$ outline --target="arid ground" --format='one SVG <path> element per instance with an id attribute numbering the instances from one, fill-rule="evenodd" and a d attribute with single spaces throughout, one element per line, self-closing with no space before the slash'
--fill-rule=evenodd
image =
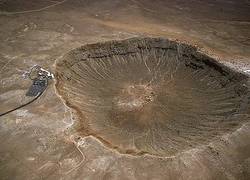
<path id="1" fill-rule="evenodd" d="M 250 0 L 244 0 L 106 0 L 4 0 L 0 0 L 0 114 L 29 100 L 25 95 L 33 81 L 23 78 L 24 72 L 34 65 L 39 65 L 55 74 L 60 73 L 56 63 L 81 46 L 115 40 L 123 40 L 133 38 L 160 38 L 186 44 L 197 48 L 197 50 L 243 76 L 244 81 L 232 81 L 243 87 L 249 82 L 248 78 L 250 74 Z M 196 180 L 250 179 L 250 116 L 238 116 L 234 123 L 235 127 L 223 133 L 216 134 L 207 142 L 203 135 L 193 140 L 189 149 L 186 145 L 178 147 L 178 151 L 168 151 L 168 143 L 161 147 L 159 154 L 156 148 L 150 149 L 142 143 L 138 145 L 139 149 L 150 153 L 135 153 L 129 150 L 120 152 L 122 148 L 132 147 L 119 137 L 125 138 L 127 142 L 130 137 L 124 135 L 115 135 L 115 142 L 119 144 L 119 148 L 108 145 L 105 140 L 83 128 L 79 130 L 81 121 L 76 111 L 66 100 L 56 85 L 61 80 L 57 78 L 49 81 L 49 86 L 41 97 L 33 103 L 6 115 L 0 117 L 0 180 L 26 180 L 49 179 L 54 180 L 91 179 L 122 179 L 126 180 L 141 179 L 171 179 Z M 132 93 L 134 97 L 141 99 L 141 91 L 147 95 L 145 101 L 155 101 L 154 91 L 150 88 L 136 85 L 135 91 L 131 85 L 116 97 L 121 97 L 115 110 L 136 108 L 141 105 L 137 103 L 131 107 L 125 104 L 127 95 Z M 192 88 L 202 87 L 202 91 L 206 93 L 206 98 L 198 98 L 202 106 L 192 106 L 197 112 L 205 106 L 207 100 L 217 97 L 217 93 L 212 93 L 201 84 L 192 86 Z M 105 116 L 101 113 L 106 112 L 103 108 L 96 109 L 89 105 L 92 112 L 88 111 L 90 117 L 101 124 L 106 121 L 101 121 Z M 79 95 L 91 95 L 92 89 L 85 85 Z M 181 82 L 178 86 L 178 92 L 182 92 L 181 84 L 188 82 L 183 80 L 184 75 L 180 73 Z M 133 73 L 144 74 L 142 66 L 138 65 L 138 71 L 133 69 Z M 207 107 L 211 113 L 216 110 L 216 104 Z M 144 109 L 145 119 L 153 115 Z M 156 146 L 162 142 L 158 139 L 151 140 Z M 182 137 L 182 129 L 180 128 L 175 137 Z M 96 94 L 101 102 L 105 94 Z M 170 117 L 179 117 L 181 113 L 172 113 Z M 103 138 L 109 135 L 110 130 L 104 132 Z M 105 87 L 106 83 L 99 83 L 97 87 Z M 178 96 L 174 94 L 175 90 L 171 89 L 170 94 Z M 227 98 L 226 104 L 233 104 Z M 95 110 L 103 112 L 94 114 Z M 81 106 L 84 112 L 87 107 Z M 180 110 L 183 106 L 177 106 Z M 159 119 L 164 119 L 162 115 Z M 224 124 L 220 128 L 225 128 Z M 126 66 L 131 68 L 135 66 Z"/>

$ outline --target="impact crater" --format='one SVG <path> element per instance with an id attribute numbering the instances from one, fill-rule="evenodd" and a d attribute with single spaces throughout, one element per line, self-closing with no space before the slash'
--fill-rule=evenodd
<path id="1" fill-rule="evenodd" d="M 86 45 L 71 51 L 56 63 L 57 91 L 66 102 L 68 106 L 76 110 L 80 120 L 80 133 L 87 135 L 93 135 L 99 139 L 107 146 L 117 149 L 120 153 L 139 154 L 147 153 L 160 156 L 171 156 L 213 141 L 225 134 L 233 131 L 249 120 L 249 80 L 248 76 L 235 71 L 219 63 L 209 56 L 198 51 L 195 47 L 185 44 L 160 38 L 133 38 L 127 40 L 115 41 Z"/>

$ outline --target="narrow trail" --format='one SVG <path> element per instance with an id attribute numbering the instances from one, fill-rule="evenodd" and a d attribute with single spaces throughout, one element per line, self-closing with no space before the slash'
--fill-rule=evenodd
<path id="1" fill-rule="evenodd" d="M 57 6 L 66 2 L 68 0 L 64 0 L 62 1 L 56 2 L 58 1 L 52 1 L 55 2 L 54 4 L 50 5 L 47 6 L 39 9 L 35 9 L 24 11 L 8 12 L 0 12 L 0 15 L 10 15 L 23 14 L 27 13 L 38 12 L 49 9 L 50 8 Z"/>

